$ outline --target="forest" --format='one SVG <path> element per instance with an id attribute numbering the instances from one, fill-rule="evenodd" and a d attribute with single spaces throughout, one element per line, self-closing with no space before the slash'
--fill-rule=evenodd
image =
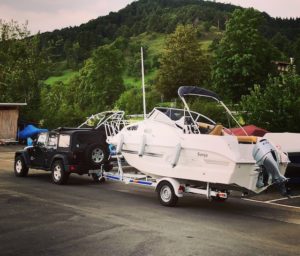
<path id="1" fill-rule="evenodd" d="M 21 119 L 26 122 L 49 128 L 61 126 L 76 126 L 91 114 L 113 109 L 125 110 L 127 114 L 142 114 L 142 101 L 140 47 L 144 49 L 146 83 L 147 113 L 155 106 L 168 106 L 181 107 L 177 97 L 178 86 L 187 85 L 200 86 L 217 92 L 221 97 L 235 112 L 242 125 L 253 124 L 274 132 L 285 131 L 296 132 L 300 131 L 300 87 L 300 18 L 288 19 L 274 18 L 251 8 L 245 9 L 234 5 L 198 0 L 140 0 L 132 3 L 119 11 L 90 21 L 77 27 L 70 27 L 50 32 L 31 35 L 28 29 L 28 24 L 18 24 L 17 22 L 0 20 L 0 102 L 27 102 L 28 106 L 22 109 Z M 216 113 L 222 119 L 215 107 L 206 102 L 202 107 L 204 112 Z M 278 71 L 278 62 L 287 67 L 285 71 Z M 191 102 L 195 109 L 199 108 L 199 102 Z"/>

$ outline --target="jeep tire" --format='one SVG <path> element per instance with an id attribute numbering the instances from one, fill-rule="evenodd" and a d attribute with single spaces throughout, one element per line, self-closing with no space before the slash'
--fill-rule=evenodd
<path id="1" fill-rule="evenodd" d="M 15 176 L 19 177 L 23 177 L 27 176 L 28 172 L 29 169 L 28 169 L 27 165 L 26 165 L 23 157 L 21 156 L 17 156 L 15 159 L 14 168 L 14 172 Z"/>
<path id="2" fill-rule="evenodd" d="M 93 167 L 97 167 L 98 168 L 103 164 L 107 162 L 109 155 L 108 150 L 106 146 L 101 144 L 93 144 L 89 146 L 86 152 L 86 159 L 87 163 Z"/>
<path id="3" fill-rule="evenodd" d="M 69 173 L 65 172 L 63 163 L 61 160 L 57 160 L 52 164 L 51 169 L 51 174 L 52 180 L 54 184 L 61 185 L 66 184 L 67 181 L 69 176 Z"/>

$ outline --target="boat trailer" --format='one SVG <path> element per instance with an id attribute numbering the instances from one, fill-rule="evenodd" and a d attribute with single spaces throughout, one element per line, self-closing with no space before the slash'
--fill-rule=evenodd
<path id="1" fill-rule="evenodd" d="M 217 190 L 212 188 L 210 183 L 205 183 L 205 186 L 200 187 L 189 182 L 188 184 L 181 180 L 169 177 L 163 177 L 156 179 L 144 174 L 130 166 L 125 166 L 135 170 L 132 172 L 124 172 L 125 164 L 124 158 L 121 153 L 122 143 L 122 139 L 118 146 L 117 144 L 115 155 L 110 157 L 117 162 L 117 166 L 112 169 L 112 171 L 105 171 L 103 167 L 98 173 L 99 181 L 109 180 L 126 184 L 132 184 L 154 188 L 158 195 L 158 198 L 161 204 L 165 206 L 175 206 L 179 198 L 188 193 L 203 195 L 209 200 L 224 201 L 228 198 L 228 190 Z M 103 119 L 100 113 L 101 118 L 96 118 L 101 121 L 97 122 L 97 127 L 104 126 L 107 137 L 114 136 L 118 134 L 122 128 L 129 124 L 128 120 L 124 120 L 124 111 L 113 111 L 108 113 Z M 91 119 L 95 119 L 93 115 Z"/>
<path id="2" fill-rule="evenodd" d="M 208 200 L 225 201 L 228 197 L 228 192 L 224 191 L 216 190 L 211 188 L 210 183 L 206 183 L 205 188 L 201 187 L 191 184 L 187 184 L 177 179 L 169 177 L 164 177 L 157 179 L 151 177 L 141 173 L 135 169 L 130 166 L 126 166 L 126 168 L 133 169 L 135 170 L 131 172 L 124 172 L 124 168 L 125 168 L 122 154 L 119 154 L 112 157 L 117 161 L 117 166 L 111 171 L 105 171 L 102 167 L 99 176 L 99 180 L 102 181 L 109 180 L 117 182 L 121 182 L 128 185 L 132 184 L 154 188 L 157 193 L 160 203 L 164 206 L 174 206 L 177 204 L 178 198 L 183 197 L 183 195 L 188 193 L 201 195 L 206 197 Z"/>

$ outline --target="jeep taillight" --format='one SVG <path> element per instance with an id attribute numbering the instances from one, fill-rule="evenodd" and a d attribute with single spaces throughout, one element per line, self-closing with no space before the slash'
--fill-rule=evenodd
<path id="1" fill-rule="evenodd" d="M 76 171 L 77 169 L 76 165 L 70 165 L 69 168 L 70 171 Z"/>

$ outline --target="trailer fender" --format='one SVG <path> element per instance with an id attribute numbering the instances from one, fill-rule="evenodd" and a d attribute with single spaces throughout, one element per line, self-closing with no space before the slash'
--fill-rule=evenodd
<path id="1" fill-rule="evenodd" d="M 177 197 L 183 197 L 183 192 L 184 192 L 182 188 L 182 186 L 178 180 L 173 178 L 169 178 L 168 177 L 160 179 L 159 179 L 156 186 L 156 192 L 159 187 L 162 181 L 168 181 L 173 187 L 175 193 Z"/>

